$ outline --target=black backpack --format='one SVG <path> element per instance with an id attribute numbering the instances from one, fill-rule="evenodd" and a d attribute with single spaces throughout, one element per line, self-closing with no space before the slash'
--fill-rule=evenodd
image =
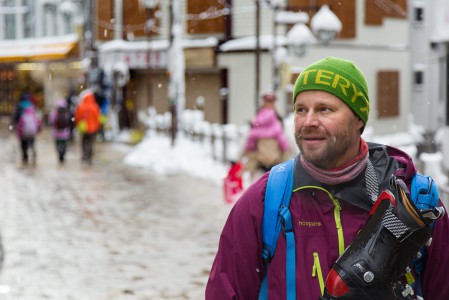
<path id="1" fill-rule="evenodd" d="M 57 109 L 56 116 L 54 124 L 54 127 L 58 129 L 63 129 L 69 127 L 70 127 L 70 115 L 68 109 L 65 107 L 58 107 Z"/>

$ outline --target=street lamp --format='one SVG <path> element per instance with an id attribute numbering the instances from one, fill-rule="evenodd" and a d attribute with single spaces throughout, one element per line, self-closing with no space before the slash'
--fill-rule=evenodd
<path id="1" fill-rule="evenodd" d="M 274 20 L 274 39 L 272 52 L 273 66 L 273 90 L 276 91 L 280 82 L 279 77 L 279 66 L 282 61 L 277 46 L 276 28 L 280 24 L 290 25 L 294 24 L 292 28 L 287 32 L 286 39 L 286 46 L 290 55 L 299 56 L 304 56 L 310 46 L 315 44 L 319 41 L 325 45 L 328 45 L 336 37 L 337 33 L 341 31 L 342 23 L 334 13 L 330 9 L 328 5 L 323 5 L 315 15 L 311 18 L 311 25 L 313 32 L 306 25 L 309 21 L 309 15 L 304 12 L 278 11 L 279 7 L 272 7 L 275 15 Z"/>
<path id="2" fill-rule="evenodd" d="M 290 51 L 297 56 L 304 56 L 309 46 L 316 43 L 316 39 L 308 27 L 303 23 L 298 23 L 293 26 L 287 33 L 287 44 Z"/>
<path id="3" fill-rule="evenodd" d="M 312 18 L 311 23 L 311 27 L 313 32 L 318 38 L 322 42 L 327 46 L 331 41 L 335 39 L 337 33 L 341 31 L 342 27 L 342 23 L 334 13 L 330 10 L 329 6 L 325 4 L 320 9 Z"/>

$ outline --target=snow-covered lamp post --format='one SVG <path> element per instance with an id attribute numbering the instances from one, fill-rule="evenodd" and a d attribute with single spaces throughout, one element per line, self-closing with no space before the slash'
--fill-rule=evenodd
<path id="1" fill-rule="evenodd" d="M 279 85 L 279 68 L 284 58 L 280 55 L 282 49 L 283 56 L 286 52 L 283 47 L 278 48 L 277 33 L 277 26 L 281 24 L 288 25 L 295 25 L 287 32 L 286 41 L 286 46 L 291 56 L 304 56 L 310 46 L 315 44 L 319 41 L 326 45 L 330 43 L 342 29 L 342 23 L 334 13 L 330 9 L 328 5 L 323 5 L 317 13 L 311 18 L 311 24 L 312 32 L 306 24 L 309 22 L 309 14 L 302 12 L 280 11 L 279 6 L 272 3 L 271 7 L 274 15 L 273 46 L 272 52 L 273 74 L 273 90 L 276 91 Z M 281 0 L 271 0 L 279 2 Z"/>
<path id="2" fill-rule="evenodd" d="M 303 23 L 298 23 L 293 26 L 287 33 L 287 43 L 288 47 L 292 53 L 297 56 L 304 56 L 306 53 L 309 46 L 316 43 L 316 39 L 308 27 Z"/>
<path id="3" fill-rule="evenodd" d="M 297 24 L 292 27 L 287 34 L 287 46 L 290 47 L 293 53 L 299 56 L 303 56 L 306 52 L 308 47 L 316 43 L 317 39 L 324 44 L 327 45 L 336 37 L 337 33 L 341 31 L 342 27 L 342 23 L 334 13 L 330 9 L 327 5 L 323 5 L 317 13 L 311 18 L 311 26 L 313 33 L 313 35 L 310 29 L 304 24 L 308 22 L 308 18 L 305 20 L 298 20 Z"/>
<path id="4" fill-rule="evenodd" d="M 335 39 L 337 33 L 341 31 L 342 27 L 342 23 L 334 13 L 330 9 L 328 5 L 323 5 L 320 9 L 312 18 L 311 23 L 311 27 L 313 32 L 318 39 L 326 45 L 330 43 L 331 41 Z"/>

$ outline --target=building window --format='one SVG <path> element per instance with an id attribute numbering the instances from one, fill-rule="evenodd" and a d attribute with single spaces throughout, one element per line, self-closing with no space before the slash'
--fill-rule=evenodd
<path id="1" fill-rule="evenodd" d="M 424 72 L 421 70 L 415 70 L 414 73 L 414 89 L 419 90 L 423 88 L 424 82 Z"/>
<path id="2" fill-rule="evenodd" d="M 399 116 L 399 71 L 379 71 L 377 74 L 377 116 L 379 119 Z"/>
<path id="3" fill-rule="evenodd" d="M 56 27 L 57 29 L 56 22 L 56 13 L 57 9 L 56 4 L 51 3 L 47 2 L 48 3 L 45 3 L 43 7 L 44 9 L 44 36 L 52 36 L 56 35 Z"/>
<path id="4" fill-rule="evenodd" d="M 72 15 L 68 14 L 63 14 L 62 19 L 63 17 L 64 30 L 64 34 L 68 34 L 72 32 L 72 23 L 73 25 L 72 19 Z"/>
<path id="5" fill-rule="evenodd" d="M 423 25 L 424 23 L 424 8 L 422 7 L 414 7 L 413 13 L 414 23 L 416 25 Z"/>
<path id="6" fill-rule="evenodd" d="M 27 38 L 35 37 L 36 20 L 35 16 L 36 8 L 36 1 L 32 0 L 25 1 L 28 8 L 28 9 L 24 14 L 22 18 L 23 18 L 24 28 L 24 37 Z"/>
<path id="7" fill-rule="evenodd" d="M 5 16 L 5 39 L 14 39 L 16 38 L 15 29 L 16 29 L 15 22 L 15 16 L 10 14 L 6 15 Z"/>
<path id="8" fill-rule="evenodd" d="M 14 7 L 15 7 L 15 1 L 13 0 L 5 0 L 7 1 L 3 1 L 3 6 L 10 10 L 10 13 L 4 14 L 3 24 L 4 30 L 4 38 L 7 39 L 15 39 L 16 37 L 16 17 L 15 13 L 12 12 Z"/>

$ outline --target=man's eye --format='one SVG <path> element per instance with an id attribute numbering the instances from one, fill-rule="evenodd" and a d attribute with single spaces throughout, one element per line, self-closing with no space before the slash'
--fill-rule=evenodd
<path id="1" fill-rule="evenodd" d="M 323 112 L 328 112 L 333 111 L 328 107 L 323 107 L 319 110 Z"/>

